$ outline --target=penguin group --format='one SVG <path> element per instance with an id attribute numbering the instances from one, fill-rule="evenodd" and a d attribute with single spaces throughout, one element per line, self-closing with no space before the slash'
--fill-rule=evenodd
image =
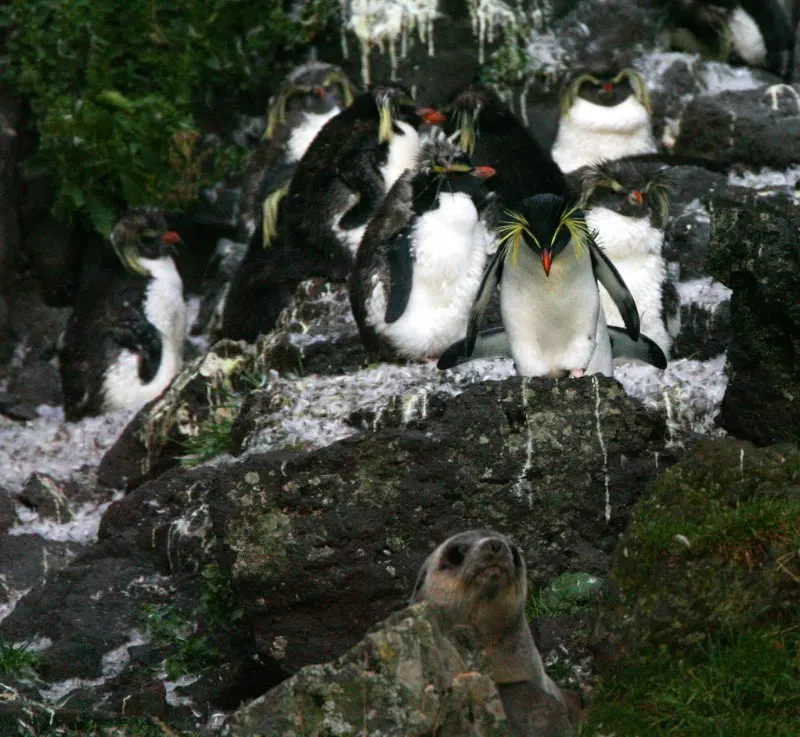
<path id="1" fill-rule="evenodd" d="M 340 67 L 319 61 L 302 64 L 287 76 L 270 101 L 262 136 L 243 174 L 234 232 L 242 246 L 217 253 L 220 275 L 210 302 L 201 306 L 213 339 L 253 340 L 271 330 L 302 280 L 317 277 L 348 284 L 354 321 L 369 359 L 382 361 L 435 360 L 443 371 L 473 359 L 494 356 L 512 357 L 518 373 L 529 376 L 612 375 L 616 363 L 633 360 L 665 368 L 681 324 L 676 284 L 662 253 L 673 183 L 667 154 L 659 152 L 651 121 L 650 91 L 642 72 L 620 58 L 577 65 L 562 84 L 558 125 L 551 150 L 541 144 L 531 129 L 489 85 L 473 82 L 433 107 L 418 103 L 403 83 L 386 81 L 359 92 Z M 75 308 L 61 343 L 59 359 L 67 419 L 141 405 L 158 396 L 181 368 L 187 316 L 182 283 L 172 253 L 180 239 L 157 209 L 134 209 L 122 217 L 83 279 Z M 797 24 L 798 2 L 791 21 L 779 0 L 656 0 L 664 16 L 663 31 L 672 47 L 760 67 L 788 80 L 794 65 L 792 29 Z M 486 316 L 498 312 L 502 324 L 483 326 Z"/>

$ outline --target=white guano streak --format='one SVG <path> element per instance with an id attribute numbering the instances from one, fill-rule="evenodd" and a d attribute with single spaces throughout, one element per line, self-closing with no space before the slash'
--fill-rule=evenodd
<path id="1" fill-rule="evenodd" d="M 608 466 L 608 456 L 607 449 L 601 429 L 600 410 L 600 397 L 598 380 L 596 375 L 592 375 L 592 380 L 595 396 L 595 408 L 596 430 L 598 441 L 603 457 L 603 470 L 605 490 L 605 518 L 608 523 L 611 518 L 610 488 Z"/>

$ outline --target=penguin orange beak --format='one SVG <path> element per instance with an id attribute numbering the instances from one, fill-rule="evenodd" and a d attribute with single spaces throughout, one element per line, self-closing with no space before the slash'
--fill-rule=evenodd
<path id="1" fill-rule="evenodd" d="M 551 267 L 552 259 L 552 249 L 544 248 L 541 255 L 542 263 L 544 271 L 547 277 L 549 277 Z"/>
<path id="2" fill-rule="evenodd" d="M 180 235 L 174 231 L 167 231 L 161 235 L 161 240 L 164 244 L 172 246 L 176 245 L 182 242 Z"/>
<path id="3" fill-rule="evenodd" d="M 643 197 L 641 193 L 638 189 L 633 189 L 629 194 L 628 199 L 630 203 L 638 206 L 642 206 L 643 202 Z"/>
<path id="4" fill-rule="evenodd" d="M 487 166 L 478 166 L 473 169 L 472 174 L 476 177 L 482 180 L 487 179 L 495 175 L 496 171 L 493 167 Z"/>
<path id="5" fill-rule="evenodd" d="M 437 110 L 425 107 L 421 107 L 416 110 L 417 115 L 426 123 L 429 125 L 439 125 L 445 122 L 447 118 L 444 114 Z"/>
<path id="6" fill-rule="evenodd" d="M 317 87 L 313 89 L 315 90 L 314 91 L 321 100 L 323 100 L 325 96 L 325 88 L 323 87 Z"/>

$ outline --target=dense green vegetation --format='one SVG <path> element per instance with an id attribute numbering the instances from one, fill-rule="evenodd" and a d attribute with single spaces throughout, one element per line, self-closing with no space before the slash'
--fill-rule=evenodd
<path id="1" fill-rule="evenodd" d="M 181 206 L 196 195 L 197 190 L 223 161 L 211 161 L 211 151 L 202 144 L 200 119 L 208 118 L 215 107 L 246 93 L 259 93 L 273 85 L 285 69 L 278 62 L 290 51 L 308 42 L 328 23 L 335 0 L 312 0 L 298 4 L 300 12 L 286 12 L 281 0 L 254 3 L 243 0 L 128 0 L 123 3 L 106 0 L 13 0 L 0 8 L 0 24 L 5 28 L 8 65 L 3 80 L 31 103 L 32 121 L 41 139 L 33 165 L 51 175 L 56 185 L 55 215 L 64 218 L 82 217 L 99 232 L 107 233 L 123 206 L 151 204 Z"/>

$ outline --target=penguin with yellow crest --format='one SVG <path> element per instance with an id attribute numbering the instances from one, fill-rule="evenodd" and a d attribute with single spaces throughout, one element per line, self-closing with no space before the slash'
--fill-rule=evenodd
<path id="1" fill-rule="evenodd" d="M 624 353 L 663 367 L 667 362 L 659 347 L 639 334 L 639 317 L 633 297 L 614 266 L 596 244 L 581 210 L 559 195 L 541 194 L 523 200 L 516 211 L 507 211 L 504 220 L 497 229 L 500 243 L 492 261 L 486 271 L 470 314 L 466 338 L 449 347 L 438 361 L 439 368 L 449 368 L 471 358 L 510 353 L 521 376 L 580 376 L 597 373 L 613 376 L 613 354 Z M 613 346 L 600 299 L 598 280 L 605 287 L 621 314 L 626 328 L 615 333 Z M 499 282 L 503 330 L 478 333 L 482 316 Z"/>

